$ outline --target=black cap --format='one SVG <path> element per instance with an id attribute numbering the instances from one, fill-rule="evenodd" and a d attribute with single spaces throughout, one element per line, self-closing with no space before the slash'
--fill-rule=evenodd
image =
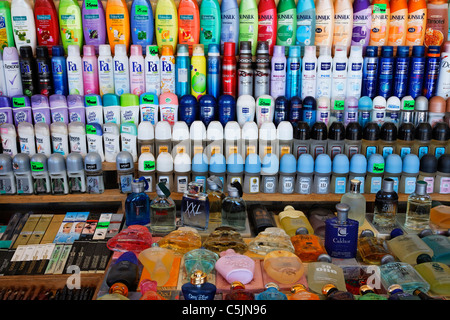
<path id="1" fill-rule="evenodd" d="M 359 122 L 351 122 L 347 125 L 346 130 L 346 139 L 351 140 L 361 140 L 362 138 L 362 133 L 363 129 Z"/>
<path id="2" fill-rule="evenodd" d="M 415 128 L 413 123 L 409 122 L 406 122 L 401 124 L 398 130 L 398 134 L 397 137 L 399 140 L 408 141 L 413 141 L 415 136 Z"/>
<path id="3" fill-rule="evenodd" d="M 430 262 L 432 261 L 432 257 L 431 259 L 430 255 L 426 254 L 420 254 L 417 258 L 416 260 L 417 264 L 426 263 L 426 262 Z"/>
<path id="4" fill-rule="evenodd" d="M 427 141 L 431 140 L 432 136 L 432 128 L 430 123 L 426 122 L 421 122 L 423 123 L 419 123 L 415 129 L 415 139 L 418 140 L 423 141 Z"/>
<path id="5" fill-rule="evenodd" d="M 293 96 L 292 98 L 291 96 L 290 103 L 292 105 L 298 105 L 302 106 L 302 99 L 298 96 Z"/>
<path id="6" fill-rule="evenodd" d="M 20 57 L 23 58 L 33 58 L 33 54 L 31 46 L 21 46 L 20 49 Z"/>
<path id="7" fill-rule="evenodd" d="M 433 126 L 432 133 L 432 139 L 440 141 L 446 141 L 450 139 L 450 129 L 449 125 L 445 122 L 438 122 Z"/>
<path id="8" fill-rule="evenodd" d="M 345 138 L 345 127 L 343 123 L 338 121 L 334 121 L 330 126 L 328 133 L 328 139 L 337 140 L 344 140 Z"/>
<path id="9" fill-rule="evenodd" d="M 311 139 L 320 140 L 327 140 L 327 125 L 323 122 L 315 122 L 311 128 Z"/>
<path id="10" fill-rule="evenodd" d="M 432 154 L 428 153 L 428 154 L 423 155 L 420 160 L 420 169 L 418 169 L 422 172 L 431 173 L 435 173 L 437 170 L 438 159 Z"/>
<path id="11" fill-rule="evenodd" d="M 374 141 L 378 140 L 380 136 L 380 129 L 379 125 L 375 122 L 369 122 L 364 126 L 363 133 L 363 139 L 367 140 Z"/>
<path id="12" fill-rule="evenodd" d="M 299 140 L 309 140 L 310 138 L 310 127 L 308 123 L 303 121 L 293 122 L 293 138 Z"/>
<path id="13" fill-rule="evenodd" d="M 439 157 L 437 167 L 437 171 L 444 173 L 450 173 L 450 154 L 444 154 Z"/>
<path id="14" fill-rule="evenodd" d="M 281 105 L 285 106 L 287 108 L 289 105 L 289 100 L 284 96 L 278 96 L 275 101 L 275 107 Z"/>
<path id="15" fill-rule="evenodd" d="M 396 125 L 392 122 L 386 122 L 381 126 L 380 135 L 381 140 L 388 141 L 393 141 L 397 140 L 397 129 Z"/>
<path id="16" fill-rule="evenodd" d="M 48 48 L 47 46 L 38 46 L 36 49 L 36 56 L 42 58 L 47 58 L 49 57 Z"/>

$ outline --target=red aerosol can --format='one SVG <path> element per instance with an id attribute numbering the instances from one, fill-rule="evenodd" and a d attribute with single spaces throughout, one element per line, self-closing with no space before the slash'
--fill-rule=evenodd
<path id="1" fill-rule="evenodd" d="M 237 63 L 235 53 L 235 47 L 237 45 L 233 42 L 224 42 L 224 53 L 222 67 L 222 86 L 224 95 L 228 94 L 236 98 L 237 82 L 237 76 L 236 67 Z"/>

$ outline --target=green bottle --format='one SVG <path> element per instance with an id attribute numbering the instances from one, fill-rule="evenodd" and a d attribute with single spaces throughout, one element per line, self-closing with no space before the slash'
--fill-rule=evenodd
<path id="1" fill-rule="evenodd" d="M 252 43 L 251 48 L 253 57 L 256 53 L 258 30 L 258 8 L 256 0 L 241 0 L 239 8 L 239 48 L 241 41 L 249 41 Z"/>
<path id="2" fill-rule="evenodd" d="M 296 5 L 294 0 L 280 0 L 277 7 L 277 39 L 276 44 L 278 45 L 285 46 L 286 56 L 288 52 L 288 47 L 296 43 L 297 12 Z"/>
<path id="3" fill-rule="evenodd" d="M 209 44 L 216 44 L 220 45 L 221 29 L 221 16 L 220 5 L 217 0 L 203 0 L 200 7 L 200 38 L 199 43 L 204 45 L 204 52 L 206 56 L 208 52 Z"/>
<path id="4" fill-rule="evenodd" d="M 0 1 L 0 48 L 3 52 L 3 47 L 14 47 L 14 37 L 12 29 L 11 15 L 10 2 L 8 1 Z"/>
<path id="5" fill-rule="evenodd" d="M 78 45 L 81 51 L 83 47 L 83 34 L 81 14 L 81 10 L 77 1 L 75 0 L 61 0 L 59 6 L 59 24 L 61 36 L 62 43 L 64 48 L 67 54 L 67 49 L 68 45 Z"/>

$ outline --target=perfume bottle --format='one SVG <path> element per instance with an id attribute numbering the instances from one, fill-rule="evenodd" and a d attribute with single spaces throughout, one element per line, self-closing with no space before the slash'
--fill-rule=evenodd
<path id="1" fill-rule="evenodd" d="M 245 253 L 248 249 L 248 245 L 244 241 L 240 233 L 233 228 L 224 226 L 222 226 L 217 228 L 212 232 L 208 235 L 207 239 L 203 242 L 203 247 L 214 252 L 219 253 L 228 249 L 232 249 L 238 253 Z"/>
<path id="2" fill-rule="evenodd" d="M 211 176 L 206 179 L 207 191 L 207 195 L 209 200 L 210 210 L 209 217 L 209 221 L 212 222 L 220 223 L 222 219 L 221 220 L 222 201 L 224 200 L 225 196 L 222 191 L 223 185 L 222 181 L 219 177 L 215 176 Z"/>
<path id="3" fill-rule="evenodd" d="M 417 259 L 417 265 L 414 267 L 419 274 L 430 284 L 430 291 L 435 294 L 438 295 L 446 296 L 450 295 L 450 270 L 449 266 L 443 263 L 437 262 L 432 260 L 431 256 L 427 254 L 420 254 Z"/>
<path id="4" fill-rule="evenodd" d="M 337 217 L 326 220 L 325 241 L 325 248 L 329 255 L 332 257 L 344 259 L 352 258 L 356 257 L 357 248 L 358 230 L 359 225 L 356 220 L 348 219 L 348 213 L 350 209 L 350 206 L 344 203 L 340 203 L 336 205 Z"/>
<path id="5" fill-rule="evenodd" d="M 318 236 L 323 239 L 325 236 L 326 222 L 329 218 L 333 218 L 336 216 L 331 210 L 320 207 L 319 207 L 312 209 L 308 214 L 308 219 L 313 229 L 313 234 Z"/>
<path id="6" fill-rule="evenodd" d="M 249 250 L 258 254 L 264 255 L 271 251 L 276 250 L 284 250 L 294 252 L 294 248 L 290 238 L 284 230 L 280 228 L 274 227 L 270 227 L 259 233 L 254 239 L 250 241 L 249 246 Z"/>
<path id="7" fill-rule="evenodd" d="M 450 265 L 450 234 L 448 230 L 445 234 L 435 234 L 429 229 L 424 229 L 419 233 L 419 237 L 433 250 L 432 260 L 435 261 Z"/>
<path id="8" fill-rule="evenodd" d="M 159 247 L 170 249 L 176 253 L 184 254 L 192 250 L 199 249 L 201 246 L 201 237 L 199 233 L 196 229 L 189 227 L 181 227 L 176 230 L 172 231 L 168 234 L 161 238 L 158 242 Z"/>
<path id="9" fill-rule="evenodd" d="M 382 188 L 376 193 L 374 207 L 373 221 L 374 226 L 382 230 L 391 230 L 394 228 L 396 220 L 396 216 L 398 208 L 398 194 L 394 190 L 394 180 L 390 178 L 384 178 L 383 181 Z"/>
<path id="10" fill-rule="evenodd" d="M 233 283 L 234 281 L 238 281 L 243 284 L 247 284 L 252 281 L 255 271 L 255 261 L 249 257 L 245 255 L 237 253 L 232 249 L 228 249 L 220 253 L 220 257 L 215 266 L 216 271 L 229 283 Z"/>
<path id="11" fill-rule="evenodd" d="M 308 234 L 308 230 L 302 226 L 301 228 L 297 229 L 295 236 L 291 237 L 291 241 L 295 251 L 295 254 L 304 262 L 310 262 L 317 261 L 318 257 L 322 254 L 326 254 L 327 253 L 322 243 L 322 240 L 317 236 Z"/>
<path id="12" fill-rule="evenodd" d="M 381 238 L 376 237 L 372 230 L 366 229 L 360 233 L 358 240 L 358 252 L 362 259 L 365 263 L 370 264 L 380 265 L 385 257 L 391 257 L 390 253 L 387 248 L 386 242 Z"/>
<path id="13" fill-rule="evenodd" d="M 164 286 L 167 282 L 169 280 L 172 267 L 175 258 L 175 254 L 172 250 L 165 248 L 160 248 L 155 242 L 151 247 L 140 252 L 138 256 L 138 259 L 147 271 L 149 274 L 151 279 L 157 282 L 158 286 Z"/>
<path id="14" fill-rule="evenodd" d="M 266 290 L 256 295 L 256 299 L 254 300 L 288 300 L 286 295 L 283 293 L 279 291 L 279 287 L 276 283 L 272 282 L 270 282 L 264 285 Z"/>
<path id="15" fill-rule="evenodd" d="M 381 279 L 383 286 L 387 288 L 393 284 L 397 284 L 401 285 L 404 291 L 411 294 L 415 289 L 420 288 L 427 293 L 430 288 L 430 284 L 409 264 L 404 262 L 398 262 L 391 259 L 385 259 L 385 263 L 380 266 L 380 271 Z"/>
<path id="16" fill-rule="evenodd" d="M 128 291 L 127 287 L 120 283 L 117 283 L 110 287 L 108 294 L 106 294 L 96 299 L 99 300 L 129 300 L 128 295 L 129 291 Z"/>
<path id="17" fill-rule="evenodd" d="M 321 294 L 323 286 L 327 284 L 334 284 L 339 290 L 344 291 L 346 290 L 346 287 L 343 269 L 337 265 L 333 264 L 331 258 L 328 254 L 323 254 L 319 257 L 317 262 L 313 262 L 308 264 L 307 276 L 309 289 L 314 293 Z"/>
<path id="18" fill-rule="evenodd" d="M 297 282 L 302 276 L 304 274 L 305 268 L 301 260 L 293 253 L 289 251 L 283 250 L 276 250 L 270 252 L 266 254 L 264 258 L 263 265 L 264 270 L 271 278 L 280 283 L 285 284 L 292 284 Z"/>
<path id="19" fill-rule="evenodd" d="M 216 292 L 216 287 L 214 284 L 207 282 L 207 274 L 200 270 L 196 270 L 190 277 L 190 282 L 182 285 L 182 290 L 183 296 L 185 300 L 213 300 Z"/>
<path id="20" fill-rule="evenodd" d="M 181 222 L 183 226 L 187 226 L 195 228 L 201 230 L 205 230 L 208 228 L 209 218 L 209 200 L 207 194 L 203 192 L 204 182 L 189 182 L 187 191 L 183 195 L 181 203 Z"/>
<path id="21" fill-rule="evenodd" d="M 434 298 L 424 292 L 419 289 L 415 289 L 413 292 L 413 295 L 417 297 L 419 297 L 420 300 L 446 300 L 443 298 Z"/>
<path id="22" fill-rule="evenodd" d="M 247 213 L 245 201 L 242 198 L 242 188 L 239 182 L 235 181 L 230 185 L 228 187 L 228 196 L 223 200 L 222 205 L 222 226 L 228 226 L 233 228 L 239 231 L 245 230 L 246 226 Z"/>
<path id="23" fill-rule="evenodd" d="M 326 300 L 355 300 L 355 298 L 353 294 L 347 291 L 342 291 L 337 288 L 334 284 L 327 284 L 323 286 L 322 290 L 322 294 L 325 296 Z"/>
<path id="24" fill-rule="evenodd" d="M 273 213 L 268 211 L 266 207 L 262 204 L 255 204 L 250 206 L 248 212 L 249 220 L 254 232 L 257 236 L 261 232 L 268 228 L 277 227 L 273 215 Z"/>
<path id="25" fill-rule="evenodd" d="M 157 292 L 157 282 L 152 280 L 147 279 L 143 279 L 139 284 L 140 290 L 142 294 L 141 298 L 138 300 L 167 300 L 159 294 Z"/>
<path id="26" fill-rule="evenodd" d="M 107 246 L 111 251 L 120 252 L 125 252 L 130 251 L 138 254 L 142 251 L 151 247 L 152 243 L 152 236 L 148 228 L 144 226 L 140 225 L 132 225 L 124 229 L 107 241 Z"/>
<path id="27" fill-rule="evenodd" d="M 229 293 L 225 296 L 225 300 L 255 300 L 255 298 L 254 294 L 245 290 L 245 285 L 239 282 L 240 281 L 236 281 L 232 283 L 231 284 L 231 292 Z"/>
<path id="28" fill-rule="evenodd" d="M 417 257 L 421 254 L 425 253 L 431 256 L 433 255 L 433 250 L 416 234 L 404 234 L 401 229 L 396 228 L 392 231 L 390 235 L 391 239 L 387 241 L 388 247 L 395 257 L 397 257 L 401 261 L 413 265 L 415 265 L 417 261 Z"/>
<path id="29" fill-rule="evenodd" d="M 190 250 L 185 253 L 183 257 L 185 270 L 188 276 L 192 275 L 196 270 L 200 270 L 208 275 L 214 270 L 214 267 L 219 258 L 218 254 L 209 250 L 201 248 Z"/>
<path id="30" fill-rule="evenodd" d="M 111 266 L 106 279 L 106 284 L 110 287 L 110 293 L 112 293 L 111 289 L 114 290 L 112 285 L 119 284 L 127 289 L 123 291 L 125 292 L 136 291 L 138 285 L 139 277 L 139 271 L 138 260 L 136 256 L 133 252 L 126 252 L 121 254 L 114 264 Z"/>
<path id="31" fill-rule="evenodd" d="M 359 300 L 388 300 L 388 298 L 386 297 L 375 293 L 374 289 L 368 285 L 362 285 L 359 290 L 360 295 L 358 299 Z"/>
<path id="32" fill-rule="evenodd" d="M 415 230 L 422 230 L 429 227 L 430 219 L 431 204 L 432 204 L 431 196 L 427 194 L 427 183 L 421 180 L 416 182 L 415 192 L 411 193 L 408 197 L 406 212 L 406 217 L 404 227 L 408 229 Z"/>
<path id="33" fill-rule="evenodd" d="M 163 181 L 156 185 L 156 192 L 157 196 L 150 202 L 151 229 L 153 233 L 161 233 L 165 234 L 175 230 L 176 228 L 176 206 L 174 201 L 170 197 L 170 192 Z M 140 177 L 146 181 L 148 181 L 144 177 Z"/>
<path id="34" fill-rule="evenodd" d="M 294 236 L 297 229 L 301 227 L 307 228 L 310 234 L 313 234 L 313 229 L 307 218 L 303 212 L 298 210 L 295 210 L 293 206 L 289 205 L 284 207 L 284 211 L 279 213 L 279 219 L 281 227 L 282 227 L 290 237 Z"/>
<path id="35" fill-rule="evenodd" d="M 291 288 L 290 292 L 293 293 L 287 298 L 290 300 L 320 300 L 319 296 L 317 294 L 307 291 L 306 287 L 304 285 L 300 284 L 296 284 Z"/>
<path id="36" fill-rule="evenodd" d="M 144 192 L 148 187 L 147 181 L 142 177 L 138 180 L 134 179 L 131 184 L 131 193 L 127 197 L 125 204 L 125 210 L 126 222 L 127 226 L 138 224 L 141 225 L 147 225 L 150 221 L 150 201 L 148 195 Z"/>
<path id="37" fill-rule="evenodd" d="M 363 225 L 365 220 L 366 210 L 366 198 L 360 193 L 360 189 L 361 181 L 354 179 L 350 180 L 350 190 L 341 197 L 341 203 L 347 203 L 350 207 L 348 218 L 358 221 L 359 225 Z"/>
<path id="38" fill-rule="evenodd" d="M 402 286 L 398 284 L 394 284 L 389 287 L 388 288 L 388 294 L 389 292 L 388 300 L 420 300 L 419 296 L 415 296 L 406 292 L 404 292 Z"/>

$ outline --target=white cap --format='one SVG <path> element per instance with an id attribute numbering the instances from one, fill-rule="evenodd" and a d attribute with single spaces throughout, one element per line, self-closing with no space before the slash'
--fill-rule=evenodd
<path id="1" fill-rule="evenodd" d="M 143 172 L 148 171 L 146 172 L 154 171 L 154 169 L 152 170 L 146 170 L 144 166 L 145 162 L 150 161 L 156 162 L 153 154 L 149 152 L 144 152 L 139 156 L 138 163 L 138 170 Z"/>
<path id="2" fill-rule="evenodd" d="M 174 159 L 174 170 L 178 172 L 190 172 L 191 170 L 191 158 L 189 155 L 189 154 L 183 152 L 177 154 Z"/>
<path id="3" fill-rule="evenodd" d="M 242 139 L 255 140 L 259 139 L 258 138 L 258 127 L 256 123 L 254 122 L 247 122 L 243 125 L 242 130 Z"/>
<path id="4" fill-rule="evenodd" d="M 305 54 L 307 53 L 316 55 L 316 46 L 312 45 L 308 46 L 306 46 L 305 49 Z"/>
<path id="5" fill-rule="evenodd" d="M 100 44 L 99 47 L 99 55 L 107 55 L 107 56 L 111 55 L 111 49 L 109 44 Z"/>
<path id="6" fill-rule="evenodd" d="M 331 55 L 331 46 L 324 45 L 320 45 L 322 46 L 319 46 L 320 56 L 327 55 Z"/>
<path id="7" fill-rule="evenodd" d="M 377 106 L 380 107 L 386 107 L 386 105 L 387 103 L 385 98 L 381 96 L 378 96 L 373 99 L 373 107 Z"/>
<path id="8" fill-rule="evenodd" d="M 206 140 L 206 128 L 203 122 L 199 120 L 196 120 L 191 124 L 190 129 L 190 136 L 191 140 Z"/>
<path id="9" fill-rule="evenodd" d="M 400 111 L 400 100 L 399 98 L 395 96 L 391 96 L 387 101 L 386 110 L 395 111 Z"/>
<path id="10" fill-rule="evenodd" d="M 271 141 L 276 139 L 277 137 L 277 131 L 273 122 L 263 122 L 261 126 L 259 132 L 259 139 L 269 140 Z"/>
<path id="11" fill-rule="evenodd" d="M 277 138 L 280 140 L 292 140 L 293 138 L 293 128 L 292 124 L 288 121 L 282 121 L 278 124 L 277 131 Z"/>
<path id="12" fill-rule="evenodd" d="M 47 124 L 43 122 L 40 122 L 35 124 L 35 134 L 46 135 L 50 135 L 50 130 L 48 124 Z M 4 123 L 2 126 L 3 127 Z"/>
<path id="13" fill-rule="evenodd" d="M 113 122 L 109 122 L 104 124 L 103 125 L 103 134 L 113 134 L 118 135 L 120 134 L 120 130 L 119 125 Z"/>
<path id="14" fill-rule="evenodd" d="M 170 123 L 166 121 L 160 121 L 158 122 L 157 122 L 154 129 L 155 135 L 155 139 L 160 140 L 165 140 L 169 139 L 170 140 L 172 136 L 171 127 Z"/>
<path id="15" fill-rule="evenodd" d="M 138 126 L 138 139 L 149 140 L 154 139 L 155 134 L 154 133 L 154 128 L 151 122 L 147 121 L 142 121 Z"/>
<path id="16" fill-rule="evenodd" d="M 168 172 L 173 171 L 173 159 L 170 153 L 166 152 L 161 152 L 158 156 L 156 162 L 156 170 L 160 172 Z"/>
<path id="17" fill-rule="evenodd" d="M 34 135 L 34 128 L 32 124 L 28 122 L 21 122 L 18 124 L 17 131 L 20 137 L 21 134 L 30 135 Z"/>
<path id="18" fill-rule="evenodd" d="M 340 45 L 336 45 L 335 48 L 335 56 L 347 57 L 347 50 L 346 46 Z"/>
<path id="19" fill-rule="evenodd" d="M 350 53 L 351 57 L 353 55 L 358 56 L 362 56 L 362 46 L 356 45 L 354 45 L 352 46 L 351 47 Z"/>
<path id="20" fill-rule="evenodd" d="M 172 140 L 175 141 L 181 141 L 189 139 L 189 128 L 186 123 L 187 122 L 182 121 L 178 121 L 174 123 L 172 130 L 173 130 L 172 135 Z"/>
<path id="21" fill-rule="evenodd" d="M 126 45 L 122 44 L 116 44 L 115 47 L 115 54 L 116 56 L 120 55 L 123 56 L 127 56 Z"/>
<path id="22" fill-rule="evenodd" d="M 228 121 L 224 129 L 224 135 L 226 140 L 237 140 L 241 139 L 241 128 L 238 122 L 236 121 Z"/>
<path id="23" fill-rule="evenodd" d="M 80 49 L 79 45 L 75 44 L 73 45 L 68 45 L 68 56 L 80 56 Z"/>
<path id="24" fill-rule="evenodd" d="M 224 137 L 224 130 L 222 124 L 218 121 L 211 121 L 208 126 L 206 133 L 207 140 L 209 141 L 222 140 Z"/>
<path id="25" fill-rule="evenodd" d="M 316 99 L 317 103 L 317 109 L 325 109 L 330 110 L 331 106 L 330 98 L 325 96 L 322 96 Z"/>
<path id="26" fill-rule="evenodd" d="M 86 132 L 85 126 L 82 122 L 78 122 L 78 121 L 76 122 L 72 122 L 68 124 L 68 129 L 69 133 L 74 133 L 85 134 Z"/>
<path id="27" fill-rule="evenodd" d="M 51 133 L 56 133 L 63 134 L 67 135 L 68 133 L 67 125 L 63 122 L 55 122 L 50 125 L 50 129 Z"/>

